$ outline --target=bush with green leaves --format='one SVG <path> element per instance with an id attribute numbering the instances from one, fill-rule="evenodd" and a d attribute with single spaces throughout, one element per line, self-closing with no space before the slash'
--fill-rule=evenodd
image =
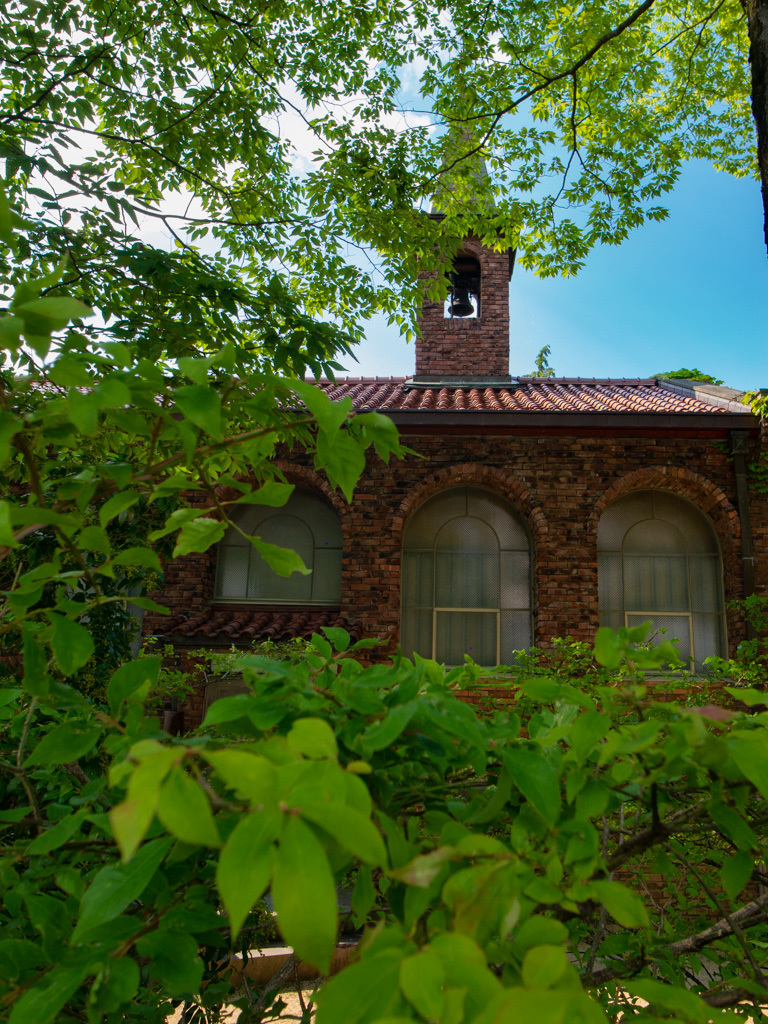
<path id="1" fill-rule="evenodd" d="M 250 691 L 215 702 L 198 734 L 170 739 L 143 710 L 143 700 L 161 670 L 158 657 L 126 663 L 108 680 L 108 706 L 99 708 L 63 682 L 4 691 L 2 745 L 4 846 L 0 1000 L 11 1023 L 161 1021 L 179 1004 L 211 1021 L 225 1003 L 241 1007 L 244 1021 L 261 1019 L 274 995 L 234 988 L 228 958 L 258 945 L 258 933 L 241 930 L 257 900 L 270 892 L 280 933 L 298 957 L 326 973 L 338 935 L 337 884 L 353 879 L 352 913 L 362 935 L 354 963 L 319 989 L 317 1024 L 403 1024 L 407 1022 L 604 1021 L 622 1012 L 649 1022 L 669 1018 L 694 1024 L 718 1017 L 750 1016 L 765 998 L 765 897 L 747 887 L 763 876 L 768 765 L 765 713 L 714 722 L 695 710 L 654 703 L 638 683 L 603 685 L 586 690 L 557 679 L 533 678 L 519 689 L 531 712 L 479 715 L 453 693 L 480 681 L 481 669 L 469 663 L 450 672 L 422 658 L 364 667 L 343 629 L 313 637 L 314 652 L 296 664 L 246 654 L 240 666 Z M 682 915 L 653 916 L 639 884 L 650 865 L 695 898 Z M 640 630 L 620 636 L 606 631 L 598 638 L 597 657 L 609 670 L 631 657 L 641 668 L 658 666 L 664 655 L 635 649 Z M 740 690 L 748 701 L 763 701 L 762 692 Z"/>

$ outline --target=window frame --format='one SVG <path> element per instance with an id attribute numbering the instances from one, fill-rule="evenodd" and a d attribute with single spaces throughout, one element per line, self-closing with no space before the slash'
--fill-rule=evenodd
<path id="1" fill-rule="evenodd" d="M 597 560 L 598 576 L 598 613 L 600 626 L 611 625 L 610 617 L 621 616 L 624 627 L 631 628 L 649 620 L 653 623 L 656 617 L 686 620 L 688 638 L 689 656 L 686 662 L 689 671 L 694 674 L 704 671 L 704 660 L 708 657 L 727 657 L 728 643 L 723 559 L 719 536 L 708 516 L 692 502 L 674 492 L 656 488 L 646 488 L 623 495 L 604 509 L 600 521 L 621 501 L 632 497 L 649 496 L 653 515 L 635 519 L 624 529 L 619 549 L 600 546 L 598 525 Z M 685 557 L 687 610 L 658 609 L 654 611 L 626 607 L 627 555 L 638 557 L 638 553 L 625 550 L 627 537 L 634 528 L 643 522 L 661 522 L 673 527 L 681 536 L 684 544 L 683 548 L 674 552 L 643 552 L 643 556 L 654 559 Z M 682 509 L 686 509 L 704 525 L 714 548 L 710 552 L 691 551 L 687 543 L 684 524 L 673 522 L 664 515 L 657 515 L 652 503 L 655 494 L 675 501 Z M 704 611 L 694 608 L 693 586 L 691 576 L 691 558 L 715 560 L 717 571 L 716 576 L 717 608 Z M 601 574 L 600 555 L 619 556 L 621 569 L 620 588 L 622 607 L 605 608 L 600 602 Z M 715 621 L 716 650 L 706 654 L 697 662 L 695 621 L 698 616 Z M 662 628 L 653 624 L 652 629 Z"/>
<path id="2" fill-rule="evenodd" d="M 527 647 L 531 647 L 533 640 L 533 546 L 530 530 L 524 518 L 509 500 L 492 489 L 472 484 L 460 484 L 448 487 L 428 497 L 415 509 L 404 528 L 401 550 L 400 598 L 400 643 L 407 658 L 415 653 L 438 661 L 442 660 L 438 648 L 438 617 L 442 614 L 479 614 L 494 615 L 496 640 L 494 666 L 501 663 L 502 633 L 502 612 L 526 613 Z M 475 606 L 438 604 L 437 584 L 437 540 L 442 529 L 455 519 L 476 518 L 494 532 L 497 541 L 498 577 L 496 606 Z M 408 532 L 427 505 L 441 498 L 449 499 L 458 492 L 464 492 L 464 513 L 449 517 L 433 529 L 431 547 L 417 546 L 407 547 Z M 503 554 L 525 554 L 527 558 L 527 605 L 523 607 L 502 607 L 502 593 L 505 582 L 503 575 Z M 406 553 L 431 555 L 431 605 L 406 604 Z M 505 548 L 494 526 L 486 519 L 473 513 L 469 508 L 472 494 L 491 499 L 522 533 L 527 548 Z M 431 617 L 431 650 L 429 655 L 407 650 L 403 645 L 404 622 L 407 612 L 429 613 Z"/>
<path id="3" fill-rule="evenodd" d="M 317 550 L 339 550 L 338 574 L 334 578 L 335 599 L 308 597 L 287 598 L 272 596 L 224 596 L 220 594 L 223 569 L 222 554 L 225 548 L 242 551 L 247 557 L 246 591 L 250 582 L 254 558 L 264 560 L 251 543 L 225 545 L 226 540 L 232 528 L 228 528 L 227 533 L 216 546 L 216 560 L 213 599 L 214 604 L 249 605 L 257 607 L 315 607 L 338 608 L 341 602 L 343 563 L 343 536 L 340 519 L 337 510 L 325 498 L 309 488 L 297 486 L 284 506 L 242 506 L 241 519 L 257 510 L 263 511 L 263 516 L 253 529 L 253 535 L 258 536 L 258 527 L 272 518 L 286 516 L 296 519 L 310 531 L 313 540 L 312 564 L 307 566 L 312 572 L 310 594 L 314 591 Z M 291 507 L 295 497 L 306 498 L 322 506 L 333 515 L 337 529 L 338 545 L 327 547 L 319 545 L 316 531 L 313 524 Z M 283 543 L 283 547 L 291 546 Z M 284 577 L 287 581 L 292 577 Z"/>

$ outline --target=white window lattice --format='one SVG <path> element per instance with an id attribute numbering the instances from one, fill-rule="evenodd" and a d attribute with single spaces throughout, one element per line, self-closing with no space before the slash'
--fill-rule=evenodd
<path id="1" fill-rule="evenodd" d="M 635 626 L 650 620 L 656 630 L 665 628 L 667 639 L 677 639 L 681 657 L 693 670 L 700 671 L 706 658 L 713 655 L 723 656 L 726 649 L 721 555 L 714 529 L 701 511 L 685 500 L 667 492 L 639 491 L 619 499 L 604 511 L 598 530 L 598 568 L 600 623 L 615 629 L 621 626 Z"/>
<path id="2" fill-rule="evenodd" d="M 467 653 L 479 664 L 492 665 L 514 661 L 516 651 L 528 648 L 531 642 L 530 543 L 526 530 L 515 510 L 498 495 L 474 487 L 459 487 L 435 495 L 417 510 L 407 525 L 403 543 L 401 641 L 406 656 L 415 652 L 448 664 L 460 664 Z"/>

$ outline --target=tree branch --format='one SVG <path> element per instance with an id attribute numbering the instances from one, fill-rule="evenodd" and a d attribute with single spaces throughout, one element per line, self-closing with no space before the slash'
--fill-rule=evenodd
<path id="1" fill-rule="evenodd" d="M 765 922 L 768 909 L 768 894 L 765 894 L 707 928 L 699 932 L 670 944 L 654 947 L 646 952 L 644 958 L 639 955 L 623 961 L 614 968 L 608 965 L 604 965 L 595 969 L 589 976 L 584 976 L 584 982 L 590 986 L 600 985 L 617 978 L 625 977 L 635 972 L 657 952 L 676 957 L 696 953 L 718 940 L 735 933 L 735 928 L 744 929 Z M 735 1003 L 744 998 L 751 998 L 750 994 L 742 993 Z M 709 1005 L 720 1005 L 718 1002 Z"/>

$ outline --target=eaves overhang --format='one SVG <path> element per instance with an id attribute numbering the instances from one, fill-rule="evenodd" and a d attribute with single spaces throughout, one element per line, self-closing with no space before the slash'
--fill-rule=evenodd
<path id="1" fill-rule="evenodd" d="M 732 430 L 746 431 L 753 437 L 759 436 L 760 420 L 751 412 L 733 413 L 720 411 L 716 413 L 636 412 L 516 412 L 461 410 L 378 410 L 388 416 L 401 432 L 407 434 L 458 434 L 511 435 L 627 437 L 634 436 L 726 439 Z"/>

